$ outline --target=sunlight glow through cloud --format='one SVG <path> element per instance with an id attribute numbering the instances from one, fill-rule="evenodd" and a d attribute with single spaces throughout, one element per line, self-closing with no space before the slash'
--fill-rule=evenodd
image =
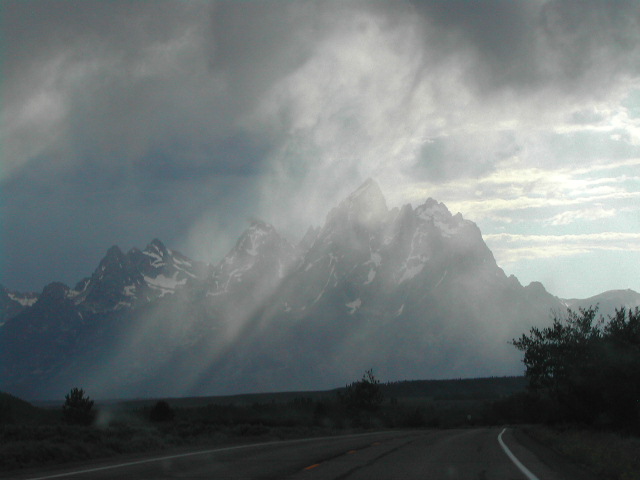
<path id="1" fill-rule="evenodd" d="M 634 233 L 604 232 L 595 234 L 547 235 L 497 234 L 484 235 L 483 237 L 490 247 L 499 262 L 512 263 L 522 259 L 551 258 L 587 253 L 601 250 L 620 251 L 631 251 L 640 252 L 640 234 Z"/>

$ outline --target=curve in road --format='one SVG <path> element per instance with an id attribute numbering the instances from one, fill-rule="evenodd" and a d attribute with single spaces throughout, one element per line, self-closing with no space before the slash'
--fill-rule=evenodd
<path id="1" fill-rule="evenodd" d="M 70 469 L 45 472 L 36 475 L 14 477 L 27 480 L 49 480 L 61 478 L 98 480 L 116 478 L 155 479 L 178 478 L 330 480 L 343 479 L 355 480 L 428 478 L 434 480 L 467 479 L 490 480 L 558 480 L 570 478 L 560 473 L 563 469 L 541 459 L 515 439 L 510 429 L 475 428 L 471 429 L 412 431 L 391 431 L 233 446 L 119 463 L 98 464 L 75 470 Z"/>

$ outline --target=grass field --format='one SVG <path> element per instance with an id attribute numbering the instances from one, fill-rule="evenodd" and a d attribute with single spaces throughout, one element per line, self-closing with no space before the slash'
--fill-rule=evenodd
<path id="1" fill-rule="evenodd" d="M 553 428 L 538 425 L 526 427 L 526 432 L 531 436 L 592 471 L 600 478 L 610 480 L 640 480 L 640 438 L 617 433 L 597 431 L 576 427 Z"/>
<path id="2" fill-rule="evenodd" d="M 147 453 L 192 446 L 211 446 L 250 441 L 264 441 L 348 433 L 371 429 L 404 428 L 444 428 L 479 425 L 499 425 L 518 422 L 522 410 L 526 381 L 521 376 L 464 380 L 418 381 L 397 382 L 380 385 L 385 400 L 374 410 L 350 410 L 340 398 L 344 389 L 310 392 L 287 392 L 228 396 L 110 401 L 96 402 L 96 418 L 91 426 L 69 425 L 63 421 L 62 403 L 48 402 L 43 406 L 37 407 L 10 395 L 0 393 L 0 471 L 5 471 L 128 454 Z M 640 438 L 575 428 L 554 429 L 543 426 L 526 426 L 529 434 L 595 472 L 601 479 L 640 480 Z M 163 421 L 153 421 L 151 413 L 160 399 L 170 406 L 171 417 Z"/>

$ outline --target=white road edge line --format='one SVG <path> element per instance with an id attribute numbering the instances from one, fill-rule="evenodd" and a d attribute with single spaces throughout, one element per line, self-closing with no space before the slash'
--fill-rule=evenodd
<path id="1" fill-rule="evenodd" d="M 536 476 L 523 465 L 518 459 L 510 450 L 506 445 L 502 439 L 502 436 L 506 430 L 504 427 L 502 431 L 498 436 L 498 441 L 503 450 L 520 471 L 526 476 L 528 480 L 539 480 L 537 476 Z"/>
<path id="2" fill-rule="evenodd" d="M 282 441 L 257 443 L 227 447 L 173 455 L 153 458 L 119 464 L 63 473 L 27 479 L 28 480 L 45 480 L 79 475 L 137 465 L 193 456 L 224 452 L 241 449 L 271 445 L 282 445 L 290 443 L 302 442 L 310 442 L 316 440 L 324 440 L 334 438 L 345 438 L 372 435 L 381 432 L 369 432 L 371 433 L 355 434 L 340 436 L 312 437 L 313 438 L 286 440 Z"/>

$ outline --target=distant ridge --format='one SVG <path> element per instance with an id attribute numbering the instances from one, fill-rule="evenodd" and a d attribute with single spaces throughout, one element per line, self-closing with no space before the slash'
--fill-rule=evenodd
<path id="1" fill-rule="evenodd" d="M 613 314 L 615 310 L 624 307 L 627 309 L 633 309 L 640 306 L 640 293 L 634 291 L 629 288 L 624 290 L 612 290 L 584 299 L 567 299 L 562 301 L 566 306 L 573 309 L 582 308 L 586 308 L 598 305 L 600 313 L 607 315 Z"/>

